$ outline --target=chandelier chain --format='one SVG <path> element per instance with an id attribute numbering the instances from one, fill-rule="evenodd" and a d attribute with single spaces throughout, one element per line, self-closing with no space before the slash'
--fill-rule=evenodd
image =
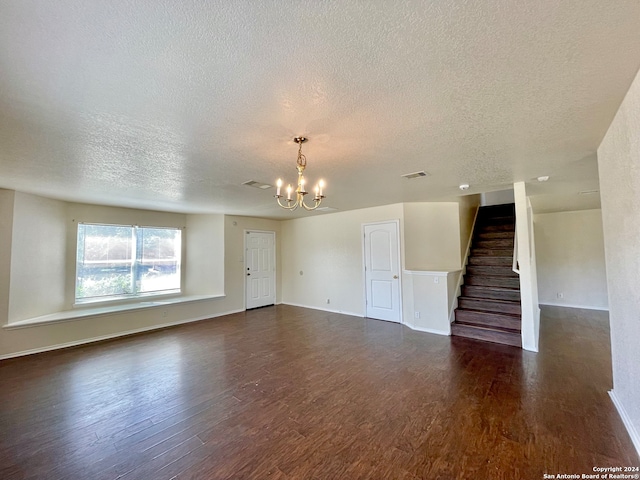
<path id="1" fill-rule="evenodd" d="M 301 167 L 306 167 L 306 156 L 302 154 L 302 141 L 299 142 L 299 147 L 297 161 L 297 165 Z"/>

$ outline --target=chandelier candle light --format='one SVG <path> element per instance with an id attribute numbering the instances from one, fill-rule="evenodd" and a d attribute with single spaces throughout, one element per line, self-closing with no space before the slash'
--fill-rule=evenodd
<path id="1" fill-rule="evenodd" d="M 306 158 L 302 153 L 302 144 L 309 140 L 305 137 L 295 137 L 293 142 L 298 143 L 299 147 L 297 161 L 298 180 L 295 192 L 295 199 L 292 198 L 293 188 L 290 183 L 287 187 L 287 192 L 286 205 L 281 202 L 282 197 L 281 190 L 283 183 L 281 179 L 277 179 L 277 191 L 275 196 L 280 207 L 292 211 L 299 207 L 301 207 L 308 211 L 315 210 L 321 203 L 324 196 L 323 192 L 324 182 L 320 180 L 314 190 L 315 193 L 313 206 L 308 206 L 304 201 L 304 196 L 308 194 L 305 188 L 305 180 L 303 175 L 306 165 Z"/>

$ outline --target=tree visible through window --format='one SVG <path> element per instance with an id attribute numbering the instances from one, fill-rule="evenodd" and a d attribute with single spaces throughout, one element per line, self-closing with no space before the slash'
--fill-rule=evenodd
<path id="1" fill-rule="evenodd" d="M 135 296 L 156 293 L 173 293 L 180 290 L 181 238 L 181 230 L 172 228 L 163 228 L 89 224 L 79 224 L 77 242 L 76 301 L 101 298 Z"/>

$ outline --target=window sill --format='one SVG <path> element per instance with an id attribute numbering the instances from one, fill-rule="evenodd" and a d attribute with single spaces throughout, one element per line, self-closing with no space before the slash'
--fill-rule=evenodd
<path id="1" fill-rule="evenodd" d="M 157 307 L 216 299 L 225 297 L 224 293 L 219 295 L 195 295 L 145 301 L 129 304 L 114 305 L 77 309 L 69 311 L 63 311 L 19 321 L 10 323 L 1 327 L 4 329 L 15 329 L 46 325 L 54 323 L 78 320 L 86 318 L 113 314 L 116 313 L 127 312 Z"/>
<path id="2" fill-rule="evenodd" d="M 76 300 L 72 307 L 75 309 L 84 309 L 92 307 L 97 308 L 102 306 L 109 307 L 127 305 L 136 305 L 145 304 L 151 302 L 171 300 L 183 298 L 180 290 L 174 290 L 164 293 L 155 293 L 125 296 L 100 297 L 83 300 Z"/>

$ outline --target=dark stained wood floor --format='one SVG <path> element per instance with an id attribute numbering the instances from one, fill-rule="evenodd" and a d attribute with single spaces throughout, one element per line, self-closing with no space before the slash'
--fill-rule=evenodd
<path id="1" fill-rule="evenodd" d="M 0 479 L 242 479 L 542 479 L 544 473 L 591 473 L 594 466 L 639 465 L 638 457 L 607 393 L 612 386 L 607 314 L 601 312 L 544 308 L 539 355 L 511 347 L 415 332 L 396 324 L 286 306 L 277 306 L 97 344 L 0 362 Z"/>

